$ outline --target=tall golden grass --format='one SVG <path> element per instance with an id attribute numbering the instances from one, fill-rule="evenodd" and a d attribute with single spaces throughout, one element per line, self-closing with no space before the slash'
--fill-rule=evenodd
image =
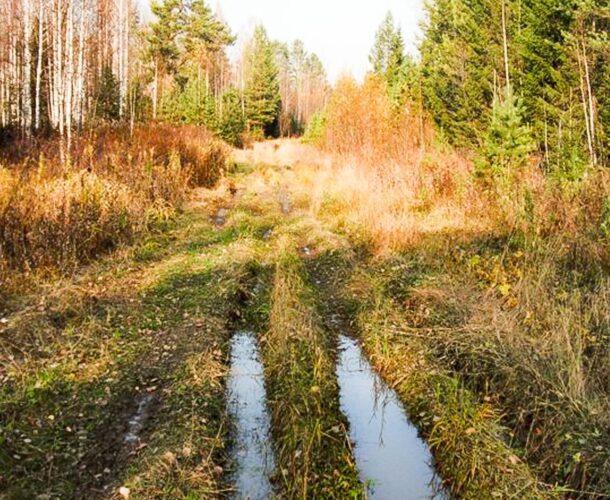
<path id="1" fill-rule="evenodd" d="M 20 272 L 38 269 L 55 269 L 67 271 L 131 239 L 160 219 L 164 219 L 183 204 L 189 188 L 193 186 L 212 186 L 225 171 L 229 148 L 207 132 L 193 127 L 173 128 L 166 126 L 137 127 L 131 134 L 127 129 L 106 129 L 84 133 L 76 139 L 68 156 L 59 138 L 35 143 L 36 149 L 14 145 L 3 152 L 5 166 L 0 166 L 0 281 L 4 275 L 4 284 Z"/>

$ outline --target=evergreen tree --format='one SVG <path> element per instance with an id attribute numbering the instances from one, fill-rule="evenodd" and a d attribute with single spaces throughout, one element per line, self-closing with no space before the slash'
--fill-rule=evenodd
<path id="1" fill-rule="evenodd" d="M 504 179 L 511 178 L 516 171 L 526 165 L 529 156 L 535 148 L 529 127 L 523 123 L 524 110 L 522 104 L 514 94 L 511 88 L 508 86 L 502 97 L 494 100 L 491 122 L 483 146 L 483 158 L 478 165 L 479 174 L 486 178 Z"/>
<path id="2" fill-rule="evenodd" d="M 231 33 L 227 25 L 217 19 L 213 12 L 203 0 L 191 0 L 186 12 L 185 35 L 185 51 L 189 56 L 194 57 L 205 55 L 221 51 L 227 46 L 235 42 L 235 38 Z"/>
<path id="3" fill-rule="evenodd" d="M 513 87 L 523 102 L 523 121 L 529 124 L 536 147 L 541 153 L 546 169 L 565 174 L 569 178 L 577 178 L 583 162 L 608 162 L 610 155 L 610 11 L 607 0 L 455 0 L 432 0 L 426 6 L 428 15 L 421 47 L 421 83 L 425 106 L 447 139 L 460 146 L 477 144 L 487 136 L 487 128 L 494 106 L 494 97 L 507 83 L 506 66 L 508 66 Z M 508 58 L 504 55 L 505 44 Z"/>
<path id="4" fill-rule="evenodd" d="M 218 132 L 221 138 L 233 145 L 238 147 L 242 145 L 242 137 L 245 127 L 245 119 L 243 115 L 240 95 L 237 89 L 231 87 L 222 95 L 222 112 L 219 118 L 219 128 Z"/>
<path id="5" fill-rule="evenodd" d="M 175 72 L 180 55 L 180 49 L 177 43 L 184 21 L 184 7 L 183 0 L 154 0 L 151 4 L 151 10 L 156 19 L 150 26 L 150 30 L 147 39 L 150 57 L 153 59 L 157 71 L 163 71 L 164 73 L 171 74 Z"/>
<path id="6" fill-rule="evenodd" d="M 274 133 L 280 110 L 281 101 L 278 74 L 273 47 L 268 38 L 265 29 L 259 25 L 255 30 L 252 44 L 250 69 L 245 88 L 246 114 L 249 128 L 253 133 L 268 136 Z"/>
<path id="7" fill-rule="evenodd" d="M 103 68 L 98 90 L 96 105 L 96 115 L 99 119 L 109 121 L 119 120 L 120 116 L 120 90 L 119 83 L 111 68 L 107 66 Z"/>
<path id="8" fill-rule="evenodd" d="M 405 49 L 404 42 L 400 28 L 396 26 L 391 12 L 389 12 L 376 34 L 374 45 L 369 58 L 373 73 L 385 80 L 390 94 L 394 101 L 400 101 L 406 81 L 406 74 L 407 66 L 409 61 L 405 53 Z"/>

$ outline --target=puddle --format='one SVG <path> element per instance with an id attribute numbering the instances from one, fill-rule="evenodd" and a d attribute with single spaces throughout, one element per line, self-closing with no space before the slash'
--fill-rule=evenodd
<path id="1" fill-rule="evenodd" d="M 218 226 L 222 226 L 225 224 L 229 211 L 229 209 L 225 208 L 220 208 L 217 212 L 214 218 L 214 224 Z"/>
<path id="2" fill-rule="evenodd" d="M 236 498 L 254 500 L 271 498 L 273 489 L 269 479 L 275 468 L 275 464 L 271 440 L 271 424 L 266 402 L 263 372 L 257 341 L 254 334 L 250 332 L 237 332 L 231 341 L 231 367 L 228 385 L 229 407 L 236 426 L 235 444 L 231 454 L 235 465 L 234 481 L 236 490 Z"/>
<path id="3" fill-rule="evenodd" d="M 284 215 L 288 215 L 290 213 L 292 209 L 290 199 L 288 194 L 286 190 L 282 189 L 279 194 L 279 201 L 281 206 L 281 210 Z"/>
<path id="4" fill-rule="evenodd" d="M 431 499 L 448 499 L 449 497 L 442 489 L 441 482 L 434 470 L 432 456 L 425 442 L 419 437 L 417 429 L 408 419 L 405 412 L 396 395 L 374 371 L 364 356 L 357 342 L 345 336 L 340 336 L 339 345 L 339 361 L 337 373 L 340 390 L 341 407 L 350 424 L 350 437 L 354 445 L 354 452 L 361 479 L 367 486 L 370 499 L 394 499 L 408 500 Z"/>
<path id="5" fill-rule="evenodd" d="M 124 437 L 124 444 L 138 444 L 140 441 L 140 434 L 149 415 L 149 410 L 154 398 L 150 393 L 139 397 L 138 406 L 136 412 L 133 414 L 128 422 L 128 430 Z"/>

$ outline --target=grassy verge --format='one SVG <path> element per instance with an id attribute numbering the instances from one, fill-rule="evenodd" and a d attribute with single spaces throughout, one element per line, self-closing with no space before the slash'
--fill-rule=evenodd
<path id="1" fill-rule="evenodd" d="M 119 487 L 128 488 L 132 497 L 209 498 L 226 494 L 224 447 L 229 434 L 225 414 L 225 378 L 229 336 L 235 313 L 250 285 L 249 263 L 254 259 L 251 240 L 232 227 L 217 229 L 210 225 L 208 212 L 196 211 L 183 215 L 173 232 L 148 239 L 127 255 L 116 255 L 97 264 L 73 280 L 61 280 L 14 305 L 15 311 L 0 333 L 0 380 L 0 491 L 6 498 L 31 498 L 38 495 L 67 498 L 90 498 L 115 494 Z"/>
<path id="2" fill-rule="evenodd" d="M 272 414 L 273 430 L 278 452 L 278 462 L 280 469 L 277 480 L 281 488 L 281 495 L 291 498 L 340 498 L 361 496 L 363 492 L 352 456 L 344 417 L 340 414 L 332 341 L 321 327 L 315 312 L 313 292 L 304 279 L 304 270 L 297 255 L 284 248 L 278 258 L 271 297 L 270 326 L 263 349 L 269 404 Z"/>
<path id="3" fill-rule="evenodd" d="M 553 496 L 537 479 L 535 475 L 520 457 L 521 451 L 512 445 L 507 428 L 502 427 L 500 411 L 492 402 L 479 399 L 477 395 L 466 388 L 460 378 L 445 368 L 422 339 L 426 332 L 415 329 L 409 325 L 401 309 L 394 304 L 384 281 L 380 279 L 376 265 L 362 259 L 358 265 L 353 253 L 332 252 L 318 256 L 310 265 L 322 292 L 322 303 L 341 315 L 347 315 L 343 322 L 346 328 L 350 328 L 361 337 L 365 350 L 373 365 L 391 386 L 396 390 L 408 409 L 412 420 L 419 428 L 429 444 L 437 462 L 437 468 L 448 489 L 459 498 L 549 498 Z"/>
<path id="4" fill-rule="evenodd" d="M 59 138 L 35 141 L 30 144 L 13 144 L 0 154 L 0 315 L 11 296 L 24 293 L 24 282 L 33 282 L 32 277 L 48 277 L 54 273 L 71 273 L 79 267 L 126 243 L 131 243 L 172 216 L 183 207 L 192 186 L 210 187 L 217 183 L 227 169 L 228 147 L 205 131 L 194 127 L 151 126 L 137 126 L 131 134 L 128 129 L 110 128 L 78 134 L 68 157 L 63 154 L 63 142 Z"/>
<path id="5" fill-rule="evenodd" d="M 609 495 L 610 443 L 604 429 L 608 427 L 607 366 L 607 303 L 603 299 L 607 285 L 604 270 L 587 256 L 570 257 L 575 243 L 540 241 L 535 244 L 491 238 L 455 245 L 450 253 L 429 244 L 417 252 L 395 257 L 386 267 L 400 269 L 392 275 L 380 271 L 379 276 L 391 288 L 389 292 L 409 323 L 421 332 L 427 349 L 481 398 L 487 398 L 502 410 L 502 421 L 512 432 L 513 440 L 523 448 L 523 456 L 546 482 L 565 485 L 573 496 L 586 498 Z M 417 279 L 399 284 L 413 267 L 420 270 Z"/>

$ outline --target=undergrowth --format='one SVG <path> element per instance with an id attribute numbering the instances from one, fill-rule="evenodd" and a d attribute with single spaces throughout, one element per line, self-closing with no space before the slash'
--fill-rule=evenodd
<path id="1" fill-rule="evenodd" d="M 212 186 L 226 170 L 228 148 L 207 132 L 195 128 L 159 126 L 136 127 L 131 135 L 127 129 L 102 129 L 95 132 L 85 132 L 75 140 L 71 150 L 66 152 L 60 139 L 34 141 L 30 144 L 16 144 L 3 151 L 4 166 L 0 166 L 0 287 L 4 294 L 26 274 L 35 271 L 72 271 L 76 266 L 116 247 L 122 243 L 134 241 L 135 236 L 165 223 L 183 206 L 191 186 Z"/>

